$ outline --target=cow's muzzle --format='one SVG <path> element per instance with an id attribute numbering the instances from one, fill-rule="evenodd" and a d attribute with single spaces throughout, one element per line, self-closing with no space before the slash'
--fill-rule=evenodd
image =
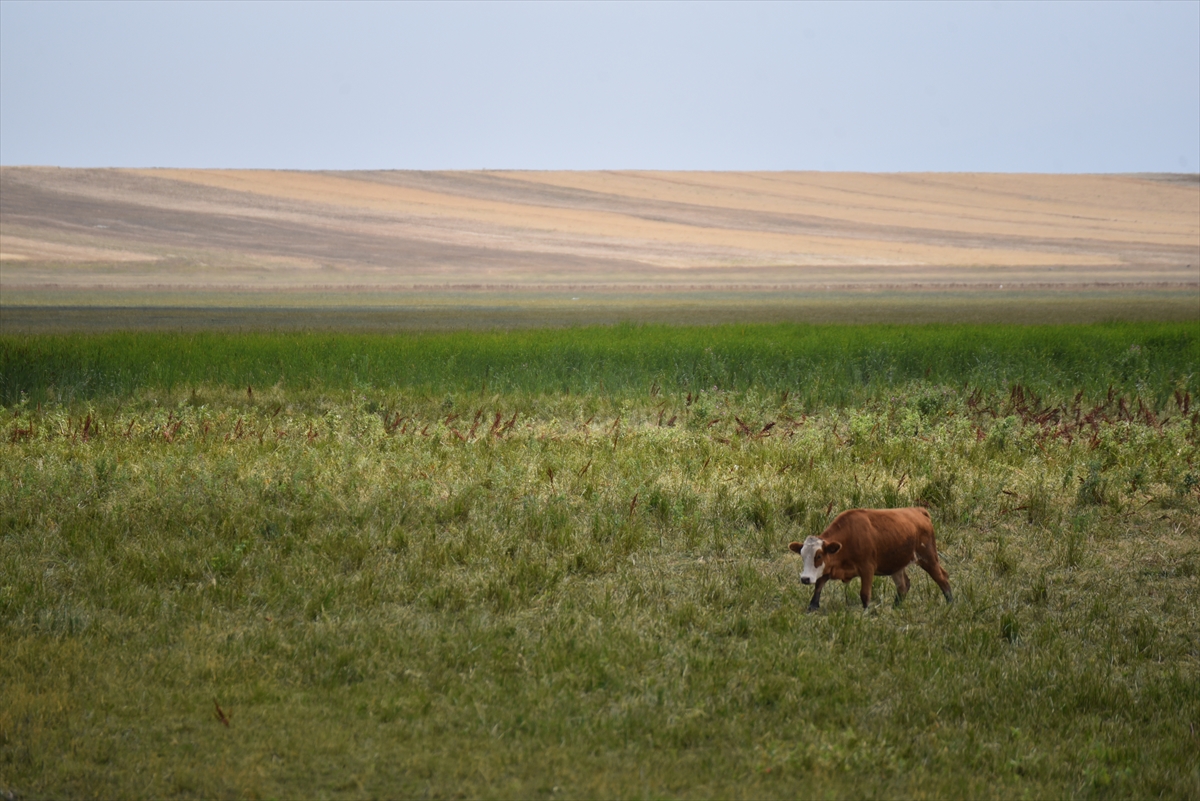
<path id="1" fill-rule="evenodd" d="M 801 576 L 800 580 L 802 584 L 808 585 L 813 583 L 813 580 L 811 578 Z"/>

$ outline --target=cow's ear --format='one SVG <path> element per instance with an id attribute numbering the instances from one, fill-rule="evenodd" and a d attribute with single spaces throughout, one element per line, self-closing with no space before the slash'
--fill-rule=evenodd
<path id="1" fill-rule="evenodd" d="M 793 541 L 788 546 L 791 551 L 797 553 L 801 553 L 803 548 L 802 543 Z"/>
<path id="2" fill-rule="evenodd" d="M 823 543 L 822 549 L 825 554 L 836 554 L 840 549 L 842 544 L 835 542 L 828 543 Z"/>

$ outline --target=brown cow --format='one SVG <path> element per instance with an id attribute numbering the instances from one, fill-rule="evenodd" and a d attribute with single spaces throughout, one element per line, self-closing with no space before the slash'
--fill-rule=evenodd
<path id="1" fill-rule="evenodd" d="M 947 574 L 939 563 L 932 523 L 927 509 L 913 507 L 897 509 L 852 509 L 839 514 L 819 537 L 809 536 L 804 543 L 791 542 L 789 548 L 803 557 L 802 584 L 816 584 L 809 611 L 818 610 L 823 586 L 831 578 L 847 583 L 856 576 L 861 579 L 861 598 L 864 609 L 869 606 L 873 577 L 878 574 L 891 576 L 897 587 L 897 603 L 901 602 L 909 589 L 909 581 L 904 569 L 914 561 L 931 576 L 941 589 L 948 603 L 953 600 Z"/>

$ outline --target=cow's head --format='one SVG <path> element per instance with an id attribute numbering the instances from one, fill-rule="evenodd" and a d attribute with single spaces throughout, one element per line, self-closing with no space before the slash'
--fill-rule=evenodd
<path id="1" fill-rule="evenodd" d="M 833 554 L 840 550 L 840 543 L 834 542 L 828 543 L 815 536 L 809 536 L 803 543 L 793 542 L 789 545 L 790 550 L 801 555 L 803 562 L 803 566 L 800 578 L 802 584 L 813 584 L 825 573 L 825 557 Z"/>

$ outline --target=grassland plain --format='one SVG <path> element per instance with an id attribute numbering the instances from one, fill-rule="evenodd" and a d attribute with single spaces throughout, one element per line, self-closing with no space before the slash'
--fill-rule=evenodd
<path id="1" fill-rule="evenodd" d="M 1200 793 L 1200 411 L 1200 332 L 1185 323 L 1075 327 L 817 327 L 635 328 L 414 336 L 147 334 L 0 338 L 4 438 L 0 480 L 0 790 L 22 797 L 367 797 L 412 795 L 502 797 L 1194 797 Z M 927 504 L 958 600 L 949 606 L 923 574 L 901 608 L 881 582 L 873 609 L 862 614 L 853 583 L 810 616 L 786 542 L 818 531 L 841 508 Z"/>
<path id="2" fill-rule="evenodd" d="M 1193 287 L 988 288 L 984 289 L 882 288 L 851 290 L 801 291 L 786 288 L 688 291 L 452 291 L 348 293 L 272 293 L 128 292 L 117 295 L 62 291 L 39 293 L 5 293 L 0 305 L 0 334 L 135 331 L 196 332 L 202 331 L 251 332 L 293 331 L 380 332 L 483 331 L 608 326 L 624 323 L 705 326 L 724 324 L 1015 324 L 1195 321 L 1200 313 L 1200 280 Z"/>

